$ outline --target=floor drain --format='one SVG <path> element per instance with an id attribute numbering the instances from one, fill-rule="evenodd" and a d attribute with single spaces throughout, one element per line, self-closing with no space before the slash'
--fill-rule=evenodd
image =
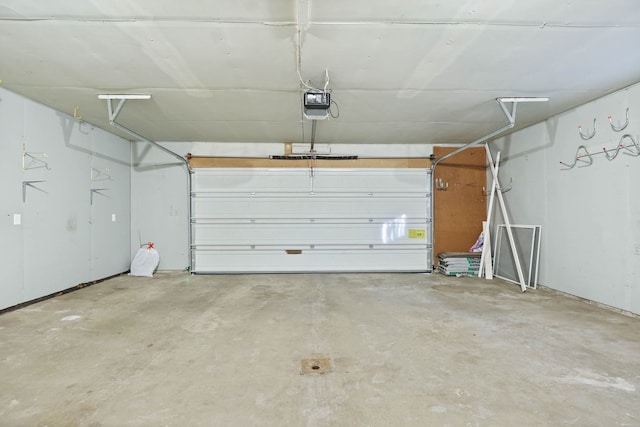
<path id="1" fill-rule="evenodd" d="M 311 359 L 301 359 L 301 375 L 312 373 L 323 374 L 331 371 L 331 364 L 329 358 L 315 358 Z"/>

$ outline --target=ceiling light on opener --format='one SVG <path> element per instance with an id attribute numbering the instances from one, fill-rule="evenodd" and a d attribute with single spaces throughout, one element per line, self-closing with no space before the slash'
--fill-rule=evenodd
<path id="1" fill-rule="evenodd" d="M 99 94 L 98 97 L 100 99 L 126 99 L 147 100 L 151 98 L 151 94 Z"/>
<path id="2" fill-rule="evenodd" d="M 501 97 L 496 99 L 499 101 L 502 102 L 548 102 L 550 98 L 546 97 Z"/>

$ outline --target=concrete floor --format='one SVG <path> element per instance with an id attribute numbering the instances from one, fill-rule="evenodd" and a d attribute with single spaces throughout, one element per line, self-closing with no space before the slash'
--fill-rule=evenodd
<path id="1" fill-rule="evenodd" d="M 177 272 L 157 274 L 153 279 L 122 276 L 0 316 L 0 426 L 500 426 L 568 425 L 583 426 L 640 425 L 640 319 L 542 289 L 521 294 L 517 286 L 506 282 L 416 274 L 350 274 L 195 276 Z M 331 372 L 301 374 L 301 360 L 312 358 L 329 358 Z"/>

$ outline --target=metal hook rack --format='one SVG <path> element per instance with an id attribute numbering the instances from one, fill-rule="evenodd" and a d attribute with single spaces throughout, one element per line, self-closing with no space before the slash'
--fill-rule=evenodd
<path id="1" fill-rule="evenodd" d="M 437 178 L 435 181 L 435 189 L 441 191 L 446 191 L 448 188 L 448 182 L 445 183 L 441 178 Z"/>
<path id="2" fill-rule="evenodd" d="M 621 151 L 625 154 L 635 157 L 640 156 L 640 146 L 636 140 L 629 134 L 623 134 L 615 148 L 607 149 L 605 146 L 602 151 L 591 153 L 584 145 L 580 145 L 577 149 L 574 162 L 570 164 L 561 161 L 560 163 L 566 167 L 561 170 L 569 170 L 574 168 L 580 162 L 585 163 L 582 167 L 590 166 L 593 162 L 593 156 L 599 154 L 604 154 L 608 160 L 612 160 L 616 158 Z M 625 144 L 623 140 L 628 139 L 632 142 L 629 144 Z"/>
<path id="3" fill-rule="evenodd" d="M 608 116 L 608 119 L 610 123 L 612 130 L 616 132 L 619 132 L 623 130 L 628 126 L 629 122 L 629 109 L 627 106 L 625 116 L 626 114 L 626 120 L 624 124 L 622 124 L 614 125 L 612 115 Z"/>
<path id="4" fill-rule="evenodd" d="M 634 157 L 636 157 L 640 156 L 640 145 L 631 135 L 627 134 L 626 134 L 622 136 L 620 140 L 621 144 L 624 139 L 627 138 L 631 140 L 631 145 L 623 146 L 622 148 L 626 150 L 624 154 L 630 155 Z M 630 149 L 632 146 L 635 151 Z"/>
<path id="5" fill-rule="evenodd" d="M 640 147 L 630 134 L 626 134 L 621 137 L 619 144 L 613 149 L 608 150 L 603 147 L 603 151 L 607 159 L 611 161 L 616 158 L 620 151 L 624 150 L 623 153 L 631 156 L 636 157 L 640 156 Z M 632 141 L 630 145 L 626 145 L 622 142 L 625 138 L 628 138 Z M 613 154 L 609 154 L 609 152 L 613 152 Z"/>
<path id="6" fill-rule="evenodd" d="M 96 169 L 98 168 L 91 167 L 90 175 L 93 182 L 98 181 L 108 180 L 111 181 L 112 179 L 108 168 L 104 168 L 103 170 Z"/>
<path id="7" fill-rule="evenodd" d="M 581 124 L 578 128 L 580 135 L 583 140 L 588 140 L 592 139 L 595 135 L 597 130 L 596 123 L 596 118 L 594 118 L 593 121 L 593 131 L 587 134 L 583 133 Z"/>
<path id="8" fill-rule="evenodd" d="M 573 169 L 579 162 L 587 163 L 586 164 L 578 167 L 583 167 L 590 166 L 593 162 L 592 155 L 587 149 L 585 145 L 578 146 L 574 159 L 574 163 L 570 164 L 560 161 L 560 164 L 566 166 L 565 170 Z"/>

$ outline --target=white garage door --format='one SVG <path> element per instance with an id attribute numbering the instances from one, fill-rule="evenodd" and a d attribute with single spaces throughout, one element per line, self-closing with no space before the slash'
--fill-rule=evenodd
<path id="1" fill-rule="evenodd" d="M 430 202 L 430 169 L 385 169 L 221 168 L 194 169 L 192 189 L 192 273 L 280 272 L 389 272 L 393 271 L 422 272 L 431 270 Z"/>

